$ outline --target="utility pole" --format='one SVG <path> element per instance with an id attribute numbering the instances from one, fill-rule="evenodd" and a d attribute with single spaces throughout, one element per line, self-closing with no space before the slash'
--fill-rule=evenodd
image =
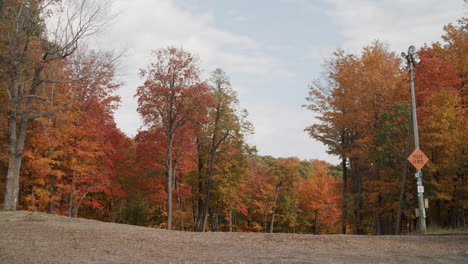
<path id="1" fill-rule="evenodd" d="M 411 154 L 409 158 L 411 163 L 416 167 L 417 171 L 415 175 L 417 179 L 418 204 L 419 208 L 419 229 L 422 233 L 426 233 L 427 229 L 426 224 L 426 216 L 424 198 L 424 187 L 422 183 L 422 174 L 421 169 L 427 161 L 427 157 L 419 149 L 419 137 L 417 121 L 416 106 L 415 94 L 414 79 L 414 66 L 419 64 L 420 60 L 419 55 L 415 53 L 417 49 L 411 45 L 408 49 L 408 55 L 403 52 L 401 55 L 405 58 L 409 66 L 409 76 L 410 80 L 411 100 L 412 124 L 414 139 L 415 151 Z"/>

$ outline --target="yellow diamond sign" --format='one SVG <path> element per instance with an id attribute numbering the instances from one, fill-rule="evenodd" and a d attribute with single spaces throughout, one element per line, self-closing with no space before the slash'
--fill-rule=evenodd
<path id="1" fill-rule="evenodd" d="M 418 170 L 422 170 L 421 169 L 428 161 L 429 160 L 427 156 L 418 148 L 413 151 L 413 152 L 408 158 L 408 159 L 413 166 Z"/>

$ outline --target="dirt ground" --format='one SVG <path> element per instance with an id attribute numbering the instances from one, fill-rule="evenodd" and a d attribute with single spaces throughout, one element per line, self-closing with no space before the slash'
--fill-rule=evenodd
<path id="1" fill-rule="evenodd" d="M 75 219 L 25 211 L 9 212 L 1 211 L 0 216 L 0 263 L 130 263 L 134 264 L 139 263 L 400 263 L 468 263 L 468 234 L 435 236 L 372 236 L 273 234 L 245 233 L 202 233 L 171 231 L 120 224 L 107 223 L 83 219 Z"/>

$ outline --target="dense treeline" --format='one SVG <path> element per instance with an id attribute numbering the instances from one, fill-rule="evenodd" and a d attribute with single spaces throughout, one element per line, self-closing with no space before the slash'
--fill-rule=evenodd
<path id="1" fill-rule="evenodd" d="M 134 88 L 139 111 L 144 124 L 134 138 L 127 137 L 116 126 L 113 115 L 121 99 L 114 93 L 121 85 L 116 77 L 115 55 L 81 48 L 83 39 L 105 23 L 98 19 L 106 7 L 83 1 L 65 16 L 65 27 L 58 25 L 55 31 L 47 32 L 44 19 L 64 11 L 61 1 L 27 0 L 1 1 L 0 114 L 0 144 L 4 150 L 0 154 L 1 189 L 0 197 L 6 210 L 23 209 L 123 223 L 180 230 L 207 231 L 244 231 L 269 232 L 387 234 L 395 232 L 400 190 L 404 187 L 402 232 L 414 231 L 415 183 L 412 176 L 402 185 L 401 181 L 409 117 L 407 74 L 401 60 L 377 41 L 358 55 L 337 51 L 327 63 L 325 78 L 310 85 L 309 107 L 322 122 L 307 128 L 311 135 L 330 147 L 330 153 L 342 157 L 342 164 L 335 166 L 316 160 L 301 160 L 295 157 L 281 158 L 257 155 L 255 148 L 246 143 L 246 136 L 254 131 L 246 110 L 241 108 L 236 93 L 230 84 L 228 74 L 221 69 L 215 69 L 207 80 L 201 80 L 198 57 L 182 49 L 171 47 L 155 50 L 150 64 L 140 70 L 141 86 Z M 466 152 L 465 133 L 466 32 L 468 20 L 461 20 L 458 26 L 447 25 L 443 43 L 424 47 L 419 52 L 423 61 L 415 70 L 422 148 L 432 161 L 424 170 L 424 179 L 431 205 L 429 210 L 430 224 L 458 227 L 464 226 L 467 207 L 465 169 Z"/>
<path id="2" fill-rule="evenodd" d="M 114 94 L 120 85 L 115 76 L 115 58 L 112 54 L 80 48 L 82 38 L 95 30 L 103 22 L 94 20 L 106 6 L 96 6 L 87 0 L 66 6 L 59 1 L 10 1 L 2 2 L 1 17 L 2 81 L 1 100 L 1 145 L 9 151 L 3 151 L 0 157 L 2 174 L 7 176 L 1 180 L 3 208 L 11 210 L 20 209 L 44 211 L 74 217 L 78 216 L 123 223 L 188 230 L 203 231 L 213 230 L 236 231 L 333 232 L 337 225 L 339 172 L 335 171 L 335 178 L 328 174 L 329 165 L 322 162 L 257 156 L 254 148 L 245 144 L 245 136 L 254 130 L 247 120 L 247 112 L 240 107 L 236 93 L 231 86 L 227 74 L 221 69 L 214 70 L 208 80 L 200 80 L 198 58 L 186 51 L 170 47 L 154 51 L 152 63 L 140 71 L 142 85 L 136 88 L 139 110 L 145 125 L 133 139 L 126 136 L 117 128 L 112 113 L 118 107 L 119 97 Z M 55 31 L 47 31 L 44 18 L 61 13 L 65 27 L 59 21 Z M 327 187 L 312 195 L 308 194 L 316 189 L 316 183 Z M 333 222 L 325 219 L 333 214 Z"/>
<path id="3" fill-rule="evenodd" d="M 375 234 L 390 234 L 415 230 L 416 218 L 414 210 L 417 206 L 415 177 L 410 177 L 402 183 L 405 147 L 410 114 L 410 99 L 407 68 L 403 67 L 402 61 L 397 54 L 389 51 L 383 43 L 375 42 L 361 50 L 361 54 L 350 54 L 339 49 L 326 64 L 326 71 L 323 78 L 311 83 L 307 107 L 314 112 L 322 123 L 312 125 L 307 129 L 312 137 L 317 139 L 329 147 L 329 153 L 341 156 L 343 172 L 342 233 Z M 421 64 L 417 65 L 415 71 L 416 96 L 421 149 L 430 158 L 430 163 L 423 169 L 426 198 L 429 198 L 428 224 L 444 227 L 466 227 L 466 216 L 468 207 L 466 177 L 467 144 L 466 107 L 466 85 L 468 74 L 468 44 L 467 39 L 468 19 L 462 19 L 455 25 L 450 24 L 444 28 L 443 42 L 424 46 L 418 52 L 421 58 Z M 396 226 L 399 205 L 402 211 L 401 227 Z M 403 189 L 403 199 L 399 199 L 399 192 Z"/>

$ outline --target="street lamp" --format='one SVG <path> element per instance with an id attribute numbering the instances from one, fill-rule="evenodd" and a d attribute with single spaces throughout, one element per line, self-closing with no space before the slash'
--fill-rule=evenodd
<path id="1" fill-rule="evenodd" d="M 411 95 L 411 103 L 412 124 L 413 128 L 415 149 L 419 149 L 419 138 L 417 122 L 416 107 L 415 93 L 414 82 L 414 66 L 420 63 L 420 56 L 416 53 L 416 49 L 412 44 L 408 49 L 408 55 L 403 52 L 401 54 L 406 61 L 409 66 L 410 83 Z M 424 188 L 422 182 L 422 176 L 421 169 L 417 169 L 417 173 L 416 174 L 417 178 L 418 192 L 419 218 L 419 227 L 421 232 L 426 233 L 427 230 L 426 225 L 426 216 L 424 198 Z"/>

